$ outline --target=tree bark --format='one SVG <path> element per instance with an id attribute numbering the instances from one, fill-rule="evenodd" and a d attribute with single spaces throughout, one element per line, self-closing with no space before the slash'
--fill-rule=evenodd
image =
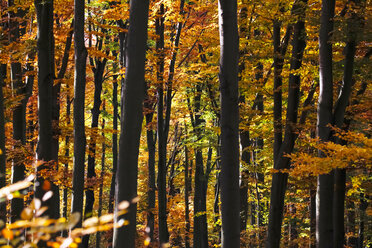
<path id="1" fill-rule="evenodd" d="M 99 188 L 99 194 L 98 213 L 98 218 L 101 217 L 102 213 L 103 203 L 103 189 L 104 183 L 105 169 L 105 157 L 106 147 L 104 130 L 105 126 L 105 120 L 103 117 L 102 122 L 102 126 L 101 124 L 103 142 L 102 143 L 101 162 L 101 170 Z M 96 248 L 100 248 L 101 240 L 101 232 L 97 232 L 96 235 Z M 105 107 L 105 103 L 103 103 L 103 110 Z"/>
<path id="2" fill-rule="evenodd" d="M 317 137 L 323 142 L 328 141 L 330 136 L 330 127 L 327 125 L 332 124 L 333 94 L 332 51 L 332 45 L 330 40 L 333 30 L 333 22 L 335 7 L 335 0 L 323 0 L 322 5 L 320 23 L 319 46 L 319 63 L 320 91 L 317 115 Z M 316 202 L 317 213 L 316 220 L 316 235 L 317 247 L 322 248 L 329 248 L 334 247 L 333 238 L 333 211 L 332 211 L 334 183 L 333 173 L 318 175 Z M 319 150 L 319 157 L 325 156 Z"/>
<path id="3" fill-rule="evenodd" d="M 85 148 L 86 144 L 85 127 L 85 99 L 86 77 L 86 64 L 87 52 L 84 39 L 84 20 L 85 0 L 75 0 L 74 34 L 75 46 L 75 66 L 74 89 L 74 104 L 73 108 L 74 130 L 74 148 L 72 196 L 72 204 L 71 211 L 80 213 L 82 219 L 83 205 L 84 180 L 81 179 L 84 178 L 85 158 Z M 82 220 L 81 219 L 77 225 L 80 228 Z"/>
<path id="4" fill-rule="evenodd" d="M 53 125 L 52 127 L 53 113 L 51 107 L 53 103 L 53 94 L 54 64 L 54 48 L 53 25 L 53 0 L 39 1 L 41 0 L 34 0 L 37 15 L 38 31 L 37 51 L 38 53 L 38 95 L 39 131 L 38 142 L 36 150 L 36 159 L 43 164 L 37 167 L 37 180 L 35 193 L 35 197 L 41 199 L 45 192 L 49 190 L 56 192 L 56 187 L 53 182 L 43 178 L 40 172 L 48 167 L 52 167 L 54 163 L 53 150 L 51 145 L 53 140 Z M 54 193 L 52 197 L 44 203 L 49 209 L 44 213 L 51 218 L 58 218 L 59 214 L 59 195 Z"/>
<path id="5" fill-rule="evenodd" d="M 346 108 L 349 103 L 350 96 L 352 91 L 354 66 L 354 59 L 356 51 L 357 39 L 357 34 L 361 26 L 361 17 L 355 12 L 359 11 L 350 6 L 351 10 L 350 16 L 347 20 L 347 40 L 345 48 L 345 55 L 343 79 L 340 94 L 336 102 L 333 117 L 334 125 L 339 128 L 343 128 L 345 112 Z M 345 241 L 344 218 L 346 183 L 346 169 L 335 169 L 334 176 L 334 183 L 333 214 L 333 226 L 334 232 L 333 241 L 336 248 L 343 248 Z M 351 0 L 356 6 L 361 7 L 359 0 L 355 1 Z M 342 143 L 342 140 L 336 139 L 336 143 Z"/>
<path id="6" fill-rule="evenodd" d="M 154 210 L 155 212 L 156 190 L 155 162 L 156 152 L 156 132 L 150 126 L 153 120 L 154 103 L 150 97 L 147 90 L 146 99 L 144 105 L 147 112 L 146 117 L 145 115 L 146 120 L 147 130 L 146 134 L 147 136 L 148 160 L 148 188 L 147 207 L 148 211 L 147 216 L 147 226 L 148 230 L 147 233 L 152 243 L 154 240 L 154 233 L 155 217 Z"/>
<path id="7" fill-rule="evenodd" d="M 94 101 L 92 110 L 91 135 L 89 145 L 89 150 L 87 172 L 87 176 L 88 188 L 85 192 L 85 200 L 84 219 L 92 217 L 93 213 L 93 207 L 95 199 L 94 196 L 94 188 L 93 181 L 96 176 L 95 169 L 96 142 L 96 134 L 98 126 L 99 116 L 101 112 L 100 107 L 102 102 L 101 97 L 102 88 L 103 80 L 103 75 L 105 68 L 107 60 L 105 57 L 103 60 L 96 59 L 96 67 L 93 68 L 94 76 L 94 83 L 95 87 L 94 94 Z M 82 242 L 82 247 L 88 248 L 89 238 L 90 235 L 84 235 Z"/>
<path id="8" fill-rule="evenodd" d="M 4 99 L 3 92 L 4 80 L 6 76 L 6 64 L 0 64 L 0 188 L 2 188 L 6 186 L 6 160 L 5 139 L 5 126 L 4 105 Z M 1 203 L 0 201 L 0 220 L 2 220 L 5 224 L 6 222 L 6 212 L 7 214 L 6 207 L 6 201 L 2 201 Z"/>
<path id="9" fill-rule="evenodd" d="M 165 129 L 165 124 L 163 112 L 164 110 L 164 90 L 163 86 L 164 80 L 163 76 L 164 70 L 164 5 L 161 3 L 159 11 L 159 16 L 156 20 L 155 27 L 156 25 L 156 33 L 159 37 L 156 43 L 156 48 L 158 56 L 157 67 L 157 80 L 158 85 L 157 89 L 158 105 L 157 111 L 158 111 L 157 125 L 158 143 L 158 176 L 157 180 L 158 190 L 158 207 L 159 229 L 159 246 L 169 241 L 169 235 L 167 223 L 167 212 L 166 207 L 167 203 L 166 192 L 166 151 L 167 139 Z"/>
<path id="10" fill-rule="evenodd" d="M 148 14 L 149 4 L 149 0 L 130 0 L 130 17 L 129 22 L 127 59 L 125 81 L 121 96 L 121 127 L 119 149 L 119 156 L 116 183 L 116 202 L 115 219 L 116 221 L 122 217 L 117 216 L 117 207 L 119 203 L 125 200 L 130 201 L 137 196 L 138 157 L 140 137 L 143 117 L 143 103 L 145 88 L 145 82 L 144 78 L 145 68 L 145 59 L 147 36 Z M 135 248 L 136 224 L 136 211 L 137 207 L 136 203 L 132 203 L 126 218 L 129 222 L 128 226 L 114 229 L 113 246 L 115 248 L 130 247 Z"/>
<path id="11" fill-rule="evenodd" d="M 239 118 L 238 95 L 238 67 L 239 43 L 237 21 L 237 2 L 233 1 L 219 0 L 219 8 L 220 44 L 220 70 L 219 77 L 220 81 L 221 103 L 221 173 L 220 177 L 221 189 L 221 206 L 222 228 L 222 248 L 231 248 L 240 247 L 240 214 L 239 175 Z"/>
<path id="12" fill-rule="evenodd" d="M 279 170 L 284 169 L 288 169 L 290 164 L 290 159 L 284 155 L 292 153 L 297 136 L 296 131 L 296 127 L 298 116 L 299 97 L 300 89 L 300 75 L 291 73 L 289 77 L 288 96 L 288 101 L 286 118 L 285 133 L 284 139 L 279 151 L 274 165 L 274 169 Z M 288 173 L 277 172 L 273 174 L 271 190 L 270 206 L 268 232 L 266 247 L 271 248 L 278 248 L 280 245 L 282 218 L 283 220 L 284 201 L 288 178 Z M 290 69 L 292 71 L 297 70 L 301 67 L 302 63 L 303 52 L 306 45 L 305 41 L 306 37 L 305 28 L 305 17 L 307 0 L 302 0 L 300 1 L 295 1 L 292 12 L 296 17 L 296 22 L 294 25 L 294 33 L 292 45 L 292 55 Z"/>
<path id="13" fill-rule="evenodd" d="M 23 146 L 26 144 L 26 106 L 27 100 L 23 98 L 14 108 L 12 112 L 13 116 L 13 138 L 15 142 L 13 149 L 16 151 L 21 151 Z M 20 24 L 18 20 L 24 16 L 25 12 L 18 7 L 16 12 L 9 11 L 9 43 L 15 42 L 19 42 L 20 36 L 24 34 L 25 30 L 24 28 L 20 29 L 19 26 L 25 23 Z M 23 81 L 22 64 L 18 61 L 11 61 L 11 77 L 12 87 L 15 96 L 20 96 L 25 93 L 25 85 Z M 12 161 L 12 174 L 11 183 L 13 184 L 24 179 L 25 177 L 25 165 L 22 160 L 23 156 L 20 154 L 14 157 Z M 24 207 L 24 202 L 23 197 L 16 197 L 11 200 L 10 222 L 12 223 L 21 218 L 20 215 Z M 14 7 L 15 4 L 13 0 L 8 0 L 8 7 Z"/>
<path id="14" fill-rule="evenodd" d="M 117 166 L 118 154 L 118 144 L 117 140 L 118 122 L 118 99 L 117 101 L 118 87 L 117 76 L 115 75 L 114 74 L 113 83 L 112 103 L 113 107 L 113 131 L 114 131 L 112 135 L 112 149 L 113 159 L 111 183 L 110 187 L 109 200 L 108 212 L 113 214 L 114 202 L 115 189 L 116 177 Z M 113 68 L 114 72 L 117 72 L 117 65 L 118 64 L 114 63 Z M 124 53 L 126 51 L 120 51 Z M 116 57 L 116 53 L 114 56 Z"/>

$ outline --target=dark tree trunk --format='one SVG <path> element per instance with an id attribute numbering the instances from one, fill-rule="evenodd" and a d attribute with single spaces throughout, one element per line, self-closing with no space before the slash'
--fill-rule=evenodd
<path id="1" fill-rule="evenodd" d="M 148 189 L 147 206 L 148 210 L 147 217 L 147 227 L 148 229 L 147 234 L 153 243 L 154 239 L 154 235 L 155 215 L 154 210 L 155 212 L 156 188 L 155 164 L 156 150 L 156 132 L 151 128 L 151 124 L 153 120 L 154 103 L 147 92 L 145 101 L 144 105 L 147 112 L 146 117 L 145 115 L 146 120 L 147 130 L 146 134 L 147 136 L 148 160 Z"/>
<path id="2" fill-rule="evenodd" d="M 105 155 L 106 147 L 104 131 L 105 125 L 105 118 L 104 120 L 103 118 L 101 127 L 102 129 L 102 139 L 103 137 L 101 156 L 101 172 L 100 177 L 99 194 L 98 213 L 98 218 L 101 217 L 102 213 L 103 203 L 103 188 L 105 172 Z M 96 248 L 100 248 L 101 240 L 101 232 L 97 232 L 96 237 Z M 104 108 L 104 104 L 106 103 L 103 103 L 103 110 Z"/>
<path id="3" fill-rule="evenodd" d="M 120 202 L 124 201 L 132 201 L 137 195 L 138 158 L 140 137 L 143 117 L 143 103 L 145 88 L 145 82 L 144 78 L 145 68 L 145 59 L 147 35 L 149 0 L 132 0 L 130 3 L 130 14 L 128 36 L 127 59 L 125 81 L 121 96 L 121 127 L 119 149 L 119 156 L 116 183 L 116 206 L 115 215 L 116 222 L 123 217 L 116 216 L 118 211 L 117 207 Z M 132 203 L 126 218 L 129 222 L 128 226 L 114 229 L 113 246 L 115 248 L 124 247 L 135 248 L 136 226 L 136 215 L 137 203 Z"/>
<path id="4" fill-rule="evenodd" d="M 115 75 L 113 79 L 113 96 L 112 100 L 113 110 L 113 131 L 114 131 L 112 135 L 112 152 L 113 156 L 112 175 L 111 183 L 110 187 L 109 200 L 108 212 L 113 214 L 114 200 L 115 187 L 116 175 L 117 168 L 118 152 L 117 132 L 118 128 L 118 99 L 117 101 L 118 87 L 117 76 Z M 113 68 L 114 72 L 117 72 L 117 64 L 114 64 Z"/>
<path id="5" fill-rule="evenodd" d="M 97 131 L 100 112 L 101 101 L 101 96 L 103 80 L 103 75 L 105 68 L 107 60 L 105 57 L 102 61 L 96 59 L 96 66 L 93 70 L 94 74 L 94 83 L 95 87 L 94 94 L 94 100 L 93 107 L 91 111 L 92 115 L 91 130 L 91 135 L 89 145 L 89 150 L 87 172 L 87 186 L 88 188 L 85 192 L 85 200 L 84 219 L 92 217 L 93 213 L 94 197 L 94 181 L 96 177 L 95 168 L 96 142 L 96 133 Z M 82 247 L 88 248 L 89 238 L 90 235 L 84 235 L 82 242 Z"/>
<path id="6" fill-rule="evenodd" d="M 194 197 L 194 228 L 193 245 L 195 248 L 199 248 L 208 247 L 208 231 L 207 226 L 206 203 L 206 194 L 207 178 L 206 172 L 204 168 L 203 161 L 203 156 L 201 148 L 197 147 L 195 150 L 195 171 L 194 182 L 195 186 Z M 193 112 L 196 114 L 190 114 L 192 118 L 193 131 L 196 136 L 197 140 L 202 139 L 202 125 L 205 121 L 201 117 L 201 101 L 202 87 L 201 83 L 197 83 L 195 95 L 194 100 L 194 108 Z"/>
<path id="7" fill-rule="evenodd" d="M 330 127 L 327 125 L 332 124 L 333 94 L 332 58 L 332 43 L 329 41 L 333 32 L 333 23 L 335 4 L 335 0 L 323 0 L 322 5 L 320 23 L 319 48 L 319 62 L 320 92 L 318 106 L 317 129 L 317 137 L 324 142 L 328 141 L 330 136 Z M 318 176 L 316 203 L 317 212 L 316 221 L 316 233 L 317 247 L 322 248 L 334 247 L 333 238 L 333 213 L 332 209 L 333 205 L 333 198 L 334 182 L 333 173 L 329 173 Z M 323 155 L 319 150 L 319 156 L 322 157 Z"/>
<path id="8" fill-rule="evenodd" d="M 65 218 L 67 218 L 68 206 L 68 187 L 66 186 L 63 190 L 63 212 L 62 216 Z M 71 125 L 70 124 L 71 106 L 71 102 L 69 92 L 67 93 L 66 106 L 66 118 L 67 126 Z M 70 160 L 69 159 L 70 153 L 69 145 L 70 141 L 70 136 L 68 135 L 66 135 L 65 140 L 65 147 L 66 147 L 65 151 L 65 155 L 66 161 Z M 68 175 L 68 166 L 69 168 L 68 162 L 66 162 L 64 165 L 64 171 L 65 175 Z M 67 237 L 68 232 L 69 231 L 66 230 L 62 231 L 62 237 Z"/>
<path id="9" fill-rule="evenodd" d="M 75 55 L 75 67 L 74 90 L 74 106 L 73 110 L 74 128 L 74 150 L 72 198 L 72 204 L 71 211 L 80 213 L 82 218 L 83 208 L 83 202 L 84 182 L 83 177 L 84 179 L 85 157 L 85 148 L 86 144 L 85 127 L 85 99 L 86 77 L 86 64 L 87 52 L 84 39 L 84 20 L 85 0 L 75 0 L 74 27 Z M 77 226 L 81 226 L 81 219 Z"/>
<path id="10" fill-rule="evenodd" d="M 314 189 L 310 189 L 310 204 L 309 208 L 310 218 L 310 239 L 309 248 L 315 248 L 316 246 L 315 241 L 316 223 L 316 190 Z"/>
<path id="11" fill-rule="evenodd" d="M 0 64 L 0 188 L 2 188 L 6 186 L 6 160 L 5 139 L 5 126 L 4 105 L 4 99 L 3 92 L 4 80 L 6 76 L 6 64 Z M 1 203 L 0 201 L 0 220 L 2 220 L 5 224 L 6 222 L 6 201 L 2 201 Z"/>
<path id="12" fill-rule="evenodd" d="M 356 12 L 356 10 L 351 7 L 352 12 L 347 21 L 347 40 L 345 50 L 345 54 L 344 71 L 341 91 L 336 103 L 333 115 L 333 119 L 335 127 L 341 128 L 344 123 L 344 119 L 346 108 L 349 103 L 349 99 L 351 94 L 353 81 L 354 61 L 356 50 L 358 29 L 361 27 L 361 19 Z M 334 176 L 334 185 L 333 214 L 333 223 L 334 233 L 333 240 L 335 248 L 342 248 L 345 242 L 344 219 L 345 200 L 346 182 L 346 169 L 335 169 Z M 360 5 L 360 0 L 350 1 L 356 4 L 356 6 Z M 336 139 L 337 143 L 342 143 L 342 140 Z"/>
<path id="13" fill-rule="evenodd" d="M 40 171 L 52 166 L 56 161 L 54 161 L 52 145 L 53 139 L 53 125 L 52 127 L 53 114 L 51 106 L 53 105 L 53 94 L 54 64 L 54 48 L 53 25 L 53 0 L 49 0 L 45 1 L 35 0 L 35 6 L 37 15 L 38 31 L 37 51 L 38 53 L 38 95 L 39 131 L 38 142 L 36 152 L 36 157 L 38 161 L 43 161 L 43 164 L 37 167 L 37 184 L 35 192 L 35 197 L 41 199 L 45 192 L 44 189 L 51 190 L 56 193 L 56 186 L 46 178 L 45 180 L 40 174 Z M 44 214 L 52 218 L 58 218 L 59 214 L 59 195 L 55 193 L 49 200 L 43 203 L 49 208 Z"/>
<path id="14" fill-rule="evenodd" d="M 184 170 L 185 180 L 185 221 L 186 225 L 185 236 L 185 248 L 190 248 L 190 242 L 189 238 L 190 230 L 190 218 L 189 213 L 190 215 L 189 208 L 189 194 L 191 182 L 190 183 L 189 168 L 189 162 L 187 146 L 185 146 L 185 160 L 184 164 L 185 166 Z"/>
<path id="15" fill-rule="evenodd" d="M 13 116 L 13 137 L 15 144 L 13 149 L 18 152 L 21 151 L 26 142 L 26 106 L 27 100 L 23 98 L 14 108 L 12 112 Z M 18 27 L 22 24 L 18 22 L 17 18 L 22 18 L 24 15 L 24 11 L 18 8 L 16 12 L 9 11 L 9 43 L 15 42 L 19 42 L 19 37 L 24 34 L 25 30 Z M 25 93 L 25 86 L 23 82 L 22 63 L 12 61 L 11 66 L 11 77 L 12 87 L 15 96 L 20 96 Z M 23 162 L 23 156 L 20 154 L 14 157 L 12 161 L 12 174 L 11 183 L 13 184 L 24 179 L 25 177 L 25 166 Z M 14 222 L 20 218 L 20 215 L 24 207 L 24 203 L 23 196 L 19 198 L 14 198 L 11 200 L 10 223 Z M 7 2 L 9 7 L 14 7 L 14 1 L 11 0 Z"/>
<path id="16" fill-rule="evenodd" d="M 300 75 L 291 73 L 289 76 L 288 97 L 288 101 L 286 119 L 285 134 L 284 139 L 279 151 L 274 165 L 274 169 L 278 170 L 290 168 L 290 159 L 284 155 L 292 153 L 297 135 L 296 127 L 298 116 L 299 97 L 300 89 Z M 268 232 L 266 247 L 271 248 L 276 248 L 280 246 L 282 219 L 283 219 L 284 201 L 288 178 L 288 173 L 278 172 L 273 174 L 271 190 L 270 206 Z M 294 25 L 294 33 L 292 45 L 292 56 L 291 60 L 290 71 L 297 70 L 301 67 L 302 63 L 303 52 L 306 45 L 305 41 L 306 37 L 305 28 L 305 17 L 307 2 L 307 0 L 295 1 L 292 12 L 296 17 L 296 22 Z"/>
<path id="17" fill-rule="evenodd" d="M 240 247 L 240 206 L 239 183 L 239 119 L 238 96 L 238 67 L 239 45 L 237 21 L 237 1 L 231 1 L 219 0 L 220 42 L 220 72 L 219 76 L 220 80 L 221 102 L 221 173 L 220 177 L 221 189 L 221 206 L 222 228 L 222 248 L 230 247 L 231 248 Z"/>
<path id="18" fill-rule="evenodd" d="M 163 109 L 164 111 L 164 91 L 163 86 L 164 78 L 163 80 L 164 66 L 164 6 L 162 3 L 159 10 L 159 16 L 156 20 L 156 33 L 159 37 L 156 43 L 156 49 L 158 54 L 157 69 L 157 80 L 158 85 L 157 89 L 158 105 L 157 111 L 158 111 L 157 125 L 158 143 L 158 176 L 157 180 L 158 190 L 158 207 L 159 229 L 159 245 L 161 245 L 168 242 L 169 238 L 169 234 L 167 224 L 167 214 L 166 207 L 167 203 L 166 192 L 166 149 L 167 139 L 165 131 L 165 126 L 166 124 L 164 120 Z"/>

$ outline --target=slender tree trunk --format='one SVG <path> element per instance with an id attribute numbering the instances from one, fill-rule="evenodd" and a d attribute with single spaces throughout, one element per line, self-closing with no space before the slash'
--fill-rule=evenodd
<path id="1" fill-rule="evenodd" d="M 167 224 L 167 214 L 166 207 L 167 203 L 166 194 L 166 152 L 167 138 L 165 132 L 165 124 L 163 112 L 164 110 L 164 90 L 163 85 L 164 81 L 163 77 L 164 69 L 164 5 L 161 3 L 159 11 L 159 16 L 156 20 L 156 33 L 159 37 L 156 43 L 156 49 L 158 54 L 157 69 L 157 80 L 158 86 L 157 90 L 158 104 L 157 112 L 158 111 L 157 125 L 158 143 L 158 176 L 157 180 L 158 188 L 158 207 L 159 229 L 159 245 L 161 245 L 168 242 L 169 238 L 169 234 Z"/>
<path id="2" fill-rule="evenodd" d="M 96 176 L 95 169 L 96 141 L 96 133 L 98 126 L 99 116 L 101 112 L 100 108 L 102 100 L 101 99 L 102 86 L 103 82 L 103 75 L 105 68 L 107 60 L 105 57 L 102 61 L 96 59 L 96 66 L 93 70 L 94 74 L 94 83 L 95 87 L 94 96 L 94 101 L 92 111 L 91 109 L 92 115 L 91 129 L 92 131 L 91 136 L 89 144 L 89 150 L 87 172 L 87 176 L 88 188 L 85 192 L 85 200 L 84 219 L 92 217 L 93 213 L 94 197 L 94 180 Z M 90 235 L 84 235 L 82 242 L 82 247 L 88 248 L 89 238 Z"/>
<path id="3" fill-rule="evenodd" d="M 296 131 L 296 127 L 298 116 L 299 97 L 300 89 L 300 75 L 291 73 L 289 77 L 288 96 L 288 101 L 286 119 L 285 134 L 284 139 L 279 151 L 273 168 L 278 170 L 290 168 L 290 159 L 284 155 L 292 153 L 297 136 Z M 282 219 L 283 219 L 284 201 L 288 178 L 288 173 L 279 172 L 273 174 L 271 190 L 269 219 L 268 234 L 266 248 L 277 248 L 280 246 Z M 305 41 L 306 37 L 305 28 L 305 16 L 307 4 L 307 0 L 295 1 L 292 11 L 296 17 L 296 22 L 294 26 L 294 33 L 292 45 L 292 54 L 290 70 L 297 70 L 301 67 L 302 63 L 303 52 L 306 45 Z"/>
<path id="4" fill-rule="evenodd" d="M 315 242 L 316 222 L 316 190 L 314 189 L 310 189 L 310 204 L 309 208 L 310 218 L 310 239 L 309 248 L 314 248 L 316 247 Z"/>
<path id="5" fill-rule="evenodd" d="M 347 41 L 345 49 L 345 53 L 344 72 L 341 91 L 339 96 L 335 105 L 333 120 L 336 127 L 341 128 L 344 123 L 344 119 L 346 108 L 349 103 L 349 99 L 351 94 L 353 81 L 354 63 L 354 59 L 356 51 L 357 40 L 357 34 L 361 26 L 361 19 L 356 12 L 357 10 L 351 7 L 352 12 L 347 21 Z M 333 241 L 336 248 L 342 248 L 345 242 L 344 217 L 345 202 L 346 182 L 346 169 L 335 169 L 334 176 L 334 186 L 333 213 L 333 226 L 334 232 Z M 350 1 L 357 5 L 356 6 L 360 7 L 360 0 L 355 1 Z M 336 139 L 337 143 L 342 143 L 342 140 Z"/>
<path id="6" fill-rule="evenodd" d="M 66 185 L 65 188 L 63 190 L 63 212 L 62 216 L 65 218 L 67 218 L 68 206 L 68 188 Z M 67 93 L 66 106 L 66 112 L 67 126 L 71 125 L 70 124 L 71 106 L 71 102 L 69 92 Z M 65 148 L 66 146 L 65 153 L 66 161 L 70 160 L 69 159 L 70 153 L 69 145 L 70 141 L 70 136 L 68 135 L 66 135 L 65 140 Z M 67 161 L 64 165 L 64 171 L 65 175 L 68 175 L 68 169 L 69 165 Z M 67 237 L 68 232 L 66 231 L 68 230 L 64 230 L 63 232 L 62 230 L 62 237 Z"/>
<path id="7" fill-rule="evenodd" d="M 21 151 L 26 142 L 26 103 L 23 99 L 14 108 L 12 112 L 13 116 L 13 137 L 15 144 L 13 149 L 16 151 Z M 25 30 L 19 28 L 20 24 L 17 19 L 24 17 L 24 11 L 18 8 L 16 12 L 9 11 L 9 43 L 15 42 L 19 42 L 19 37 L 24 34 Z M 20 62 L 11 61 L 11 77 L 12 87 L 15 96 L 21 96 L 24 92 L 25 87 L 23 80 L 22 66 Z M 13 184 L 24 179 L 25 177 L 25 166 L 23 162 L 23 156 L 19 154 L 12 159 L 12 174 L 11 183 Z M 23 197 L 19 197 L 11 199 L 10 223 L 14 222 L 20 218 L 20 214 L 24 207 L 24 202 Z M 14 7 L 14 0 L 8 0 L 8 7 Z"/>
<path id="8" fill-rule="evenodd" d="M 0 188 L 2 188 L 6 186 L 6 160 L 5 139 L 5 126 L 4 105 L 4 99 L 3 92 L 4 80 L 6 76 L 6 64 L 0 64 Z M 5 224 L 6 222 L 7 213 L 6 208 L 6 201 L 2 201 L 4 202 L 0 202 L 0 220 L 2 220 Z"/>
<path id="9" fill-rule="evenodd" d="M 117 165 L 118 155 L 118 144 L 117 140 L 118 120 L 118 99 L 117 101 L 118 87 L 117 76 L 114 76 L 113 81 L 113 96 L 112 100 L 113 110 L 113 131 L 114 131 L 112 135 L 112 147 L 113 161 L 111 185 L 110 186 L 108 213 L 113 213 L 114 201 L 115 186 L 116 178 Z M 115 73 L 116 71 L 117 73 L 117 64 L 114 64 L 113 68 Z"/>
<path id="10" fill-rule="evenodd" d="M 221 102 L 221 173 L 220 177 L 221 189 L 222 236 L 222 248 L 231 248 L 240 247 L 240 218 L 239 171 L 239 119 L 238 96 L 238 67 L 239 45 L 237 21 L 237 2 L 233 1 L 219 0 L 219 17 L 221 54 L 220 57 L 220 72 L 219 76 L 220 80 Z"/>
<path id="11" fill-rule="evenodd" d="M 105 119 L 103 118 L 101 127 L 102 131 L 102 136 L 103 140 L 102 144 L 101 161 L 101 172 L 100 177 L 99 194 L 98 213 L 98 218 L 101 217 L 102 213 L 103 203 L 103 190 L 105 171 L 105 155 L 106 147 L 104 131 L 105 125 Z M 97 232 L 96 235 L 96 248 L 100 248 L 101 240 L 101 232 Z M 103 110 L 105 106 L 105 103 L 103 103 Z"/>
<path id="12" fill-rule="evenodd" d="M 82 218 L 83 208 L 84 180 L 81 179 L 84 178 L 85 159 L 85 148 L 86 144 L 85 127 L 85 99 L 86 77 L 86 64 L 87 52 L 84 39 L 84 20 L 85 0 L 75 0 L 74 34 L 75 48 L 75 67 L 74 90 L 74 106 L 73 110 L 74 128 L 74 152 L 73 173 L 72 204 L 71 211 L 80 213 Z M 81 226 L 81 219 L 77 226 Z"/>
<path id="13" fill-rule="evenodd" d="M 185 165 L 184 171 L 185 179 L 185 223 L 186 227 L 185 234 L 185 248 L 190 248 L 190 242 L 189 238 L 190 230 L 190 218 L 189 213 L 190 215 L 189 208 L 189 195 L 190 183 L 191 183 L 189 179 L 189 162 L 187 146 L 185 146 L 185 161 L 184 165 Z"/>
<path id="14" fill-rule="evenodd" d="M 195 248 L 199 248 L 208 247 L 208 232 L 207 225 L 206 202 L 206 172 L 204 168 L 203 161 L 203 156 L 201 148 L 197 147 L 195 150 L 195 172 L 194 181 L 195 185 L 194 198 L 194 228 L 193 245 Z M 193 130 L 198 140 L 202 139 L 202 125 L 204 121 L 201 117 L 201 101 L 202 87 L 200 82 L 196 86 L 196 91 L 194 101 L 194 112 L 192 120 L 193 124 Z"/>
<path id="15" fill-rule="evenodd" d="M 121 100 L 121 126 L 119 150 L 119 157 L 116 182 L 116 201 L 115 220 L 117 221 L 123 217 L 117 216 L 117 207 L 119 203 L 125 200 L 130 201 L 137 196 L 138 157 L 140 137 L 143 117 L 143 103 L 145 88 L 145 82 L 144 78 L 145 70 L 145 59 L 147 35 L 149 0 L 130 0 L 130 14 L 128 36 L 128 45 L 125 84 L 122 90 Z M 114 229 L 113 248 L 126 247 L 135 248 L 136 224 L 136 213 L 137 207 L 136 203 L 132 203 L 126 218 L 129 222 L 128 226 Z"/>
<path id="16" fill-rule="evenodd" d="M 333 30 L 333 23 L 335 4 L 335 0 L 324 0 L 322 3 L 319 42 L 319 60 L 320 92 L 318 106 L 317 131 L 317 137 L 324 142 L 328 141 L 330 136 L 330 127 L 327 125 L 332 124 L 333 94 L 332 57 L 332 45 L 330 41 Z M 322 248 L 334 247 L 333 238 L 333 213 L 332 209 L 333 205 L 333 198 L 334 182 L 333 173 L 318 175 L 316 203 L 317 212 L 316 221 L 316 233 L 317 247 Z M 319 150 L 319 156 L 322 157 L 323 155 Z"/>
<path id="17" fill-rule="evenodd" d="M 156 189 L 155 163 L 156 151 L 156 133 L 150 126 L 153 120 L 153 112 L 154 104 L 147 91 L 146 98 L 145 103 L 144 103 L 147 113 L 145 117 L 146 119 L 147 131 L 146 133 L 147 137 L 148 159 L 148 189 L 147 206 L 148 210 L 147 217 L 147 227 L 148 229 L 147 234 L 153 243 L 154 239 L 154 233 L 155 217 L 154 210 L 155 212 Z"/>
<path id="18" fill-rule="evenodd" d="M 41 199 L 45 192 L 52 189 L 54 193 L 57 187 L 46 178 L 45 180 L 40 174 L 40 171 L 52 166 L 55 163 L 53 155 L 53 150 L 51 145 L 53 140 L 53 128 L 52 126 L 53 114 L 51 106 L 53 105 L 53 95 L 54 63 L 54 48 L 53 25 L 53 0 L 39 1 L 41 0 L 35 0 L 35 6 L 37 15 L 38 31 L 37 52 L 38 50 L 38 95 L 39 131 L 38 142 L 36 152 L 36 159 L 39 161 L 43 161 L 43 164 L 37 167 L 37 183 L 35 193 L 35 197 Z M 44 214 L 52 218 L 58 218 L 59 212 L 59 199 L 58 194 L 53 194 L 53 196 L 47 201 L 43 203 L 49 208 Z"/>

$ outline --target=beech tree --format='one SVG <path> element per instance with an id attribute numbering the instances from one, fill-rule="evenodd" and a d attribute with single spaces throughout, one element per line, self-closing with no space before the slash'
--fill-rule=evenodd
<path id="1" fill-rule="evenodd" d="M 38 172 L 36 185 L 35 196 L 40 199 L 47 191 L 52 190 L 54 194 L 49 200 L 44 203 L 49 207 L 45 214 L 52 218 L 57 218 L 59 215 L 59 200 L 56 187 L 52 181 L 46 180 L 44 178 L 39 172 L 50 167 L 55 163 L 51 146 L 53 138 L 52 115 L 52 109 L 51 107 L 53 102 L 52 93 L 54 74 L 54 52 L 53 19 L 53 0 L 42 1 L 36 0 L 35 5 L 37 15 L 38 31 L 37 49 L 38 61 L 38 113 L 39 131 L 38 142 L 36 150 L 36 160 L 42 164 L 37 167 Z"/>
<path id="2" fill-rule="evenodd" d="M 329 140 L 331 130 L 329 125 L 332 124 L 333 96 L 333 79 L 332 60 L 333 56 L 332 49 L 332 44 L 330 41 L 333 29 L 333 22 L 335 7 L 335 1 L 322 1 L 320 32 L 319 35 L 319 67 L 320 91 L 317 115 L 317 135 L 323 142 Z M 334 247 L 333 238 L 333 215 L 332 211 L 334 183 L 333 173 L 318 175 L 316 202 L 316 233 L 317 247 L 321 248 Z M 319 150 L 319 156 L 324 156 L 324 154 Z"/>
<path id="3" fill-rule="evenodd" d="M 238 66 L 239 46 L 237 22 L 237 2 L 219 0 L 219 7 L 220 47 L 220 72 L 219 77 L 220 81 L 221 101 L 221 172 L 220 176 L 221 190 L 221 208 L 222 230 L 222 247 L 240 247 L 240 218 L 239 214 L 240 210 L 239 179 L 239 121 L 238 98 Z"/>
<path id="4" fill-rule="evenodd" d="M 119 145 L 119 155 L 116 182 L 116 203 L 115 210 L 116 216 L 118 211 L 118 204 L 124 200 L 131 202 L 137 195 L 138 158 L 140 137 L 142 125 L 143 115 L 142 111 L 145 88 L 145 82 L 144 78 L 145 68 L 145 58 L 147 35 L 147 26 L 149 3 L 147 0 L 132 0 L 130 3 L 130 12 L 126 61 L 126 68 L 125 81 L 122 89 L 121 98 L 121 125 Z M 114 229 L 113 248 L 124 247 L 135 247 L 136 221 L 136 202 L 133 201 L 125 218 L 130 222 L 128 226 Z M 114 217 L 119 220 L 118 216 Z"/>
<path id="5" fill-rule="evenodd" d="M 74 131 L 74 154 L 73 175 L 72 202 L 71 211 L 80 213 L 82 217 L 83 209 L 83 200 L 84 180 L 82 180 L 84 177 L 86 140 L 85 131 L 85 100 L 86 78 L 86 65 L 87 51 L 85 46 L 84 33 L 84 20 L 85 0 L 75 0 L 74 19 L 74 32 L 75 54 L 75 63 L 74 86 L 74 104 L 73 109 Z M 81 226 L 81 219 L 78 225 Z"/>

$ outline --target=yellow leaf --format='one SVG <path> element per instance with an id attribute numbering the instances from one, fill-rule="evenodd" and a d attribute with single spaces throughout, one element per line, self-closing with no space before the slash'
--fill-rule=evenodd
<path id="1" fill-rule="evenodd" d="M 14 237 L 13 232 L 10 230 L 6 228 L 4 230 L 3 228 L 1 232 L 3 237 L 7 239 L 12 240 Z"/>

